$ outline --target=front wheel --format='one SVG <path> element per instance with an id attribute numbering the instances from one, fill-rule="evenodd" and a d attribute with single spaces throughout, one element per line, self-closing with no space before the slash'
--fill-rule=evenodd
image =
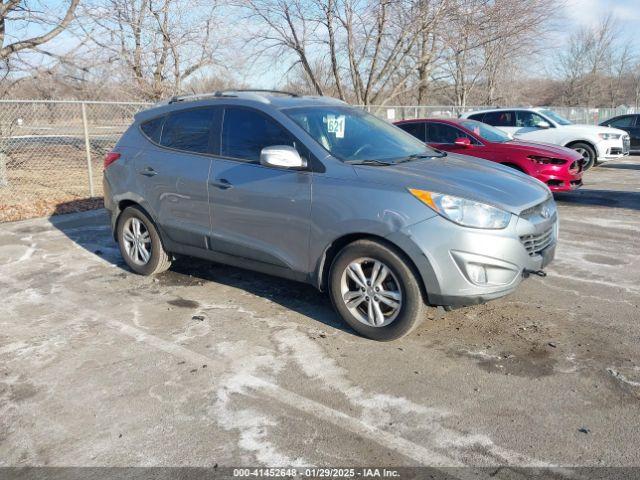
<path id="1" fill-rule="evenodd" d="M 401 255 L 384 244 L 370 240 L 359 240 L 346 246 L 336 257 L 332 265 L 329 276 L 329 290 L 333 305 L 345 322 L 358 333 L 373 340 L 388 341 L 402 337 L 410 333 L 423 319 L 424 302 L 419 284 L 413 269 Z"/>
<path id="2" fill-rule="evenodd" d="M 593 166 L 597 164 L 597 155 L 594 149 L 589 145 L 585 143 L 578 143 L 572 144 L 570 148 L 574 149 L 577 152 L 582 155 L 583 159 L 583 172 L 589 169 Z"/>

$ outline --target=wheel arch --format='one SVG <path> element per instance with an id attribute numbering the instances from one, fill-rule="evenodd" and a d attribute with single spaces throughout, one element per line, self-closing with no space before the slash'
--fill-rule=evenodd
<path id="1" fill-rule="evenodd" d="M 330 270 L 334 260 L 338 254 L 343 248 L 352 243 L 359 240 L 373 240 L 389 248 L 402 257 L 413 272 L 420 287 L 424 301 L 427 302 L 427 289 L 422 275 L 416 264 L 408 253 L 398 244 L 382 236 L 369 233 L 360 232 L 356 233 L 349 233 L 335 239 L 325 248 L 317 266 L 314 277 L 314 284 L 320 291 L 325 291 L 328 281 Z"/>
<path id="2" fill-rule="evenodd" d="M 117 211 L 115 211 L 112 217 L 112 230 L 114 239 L 118 244 L 117 233 L 117 225 L 122 214 L 126 208 L 134 206 L 140 209 L 145 214 L 156 230 L 164 247 L 166 248 L 166 243 L 164 233 L 155 220 L 154 217 L 144 205 L 137 201 L 130 198 L 124 198 L 126 199 L 121 199 L 114 204 L 117 206 Z"/>
<path id="3" fill-rule="evenodd" d="M 597 157 L 598 152 L 594 142 L 590 140 L 584 139 L 575 139 L 568 142 L 563 145 L 564 146 L 568 148 L 572 148 L 573 145 L 581 143 L 587 145 L 593 150 Z"/>

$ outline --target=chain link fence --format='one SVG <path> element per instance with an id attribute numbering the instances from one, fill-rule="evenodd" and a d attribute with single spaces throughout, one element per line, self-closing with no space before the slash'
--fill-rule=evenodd
<path id="1" fill-rule="evenodd" d="M 136 112 L 148 106 L 142 103 L 125 103 L 54 101 L 0 101 L 0 222 L 45 215 L 94 208 L 101 204 L 102 190 L 102 163 L 104 154 L 114 146 L 119 137 L 130 124 Z"/>
<path id="2" fill-rule="evenodd" d="M 0 100 L 0 222 L 94 208 L 102 205 L 102 163 L 104 155 L 114 146 L 118 138 L 130 124 L 136 112 L 148 108 L 149 104 L 132 102 L 26 101 Z M 363 108 L 390 121 L 415 118 L 434 117 L 457 118 L 462 112 L 489 108 L 480 106 L 462 108 L 451 106 L 369 106 Z M 600 109 L 553 107 L 555 111 L 576 122 L 596 124 L 615 115 L 630 113 L 631 109 Z"/>

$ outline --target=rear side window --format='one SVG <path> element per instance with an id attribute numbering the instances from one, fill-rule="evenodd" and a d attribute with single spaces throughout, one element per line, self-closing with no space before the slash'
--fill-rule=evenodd
<path id="1" fill-rule="evenodd" d="M 513 111 L 497 111 L 493 112 L 489 112 L 484 115 L 483 122 L 494 126 L 515 127 L 515 116 Z"/>
<path id="2" fill-rule="evenodd" d="M 282 145 L 296 146 L 294 137 L 274 120 L 259 112 L 249 109 L 229 107 L 225 111 L 222 133 L 221 152 L 222 156 L 254 162 L 259 162 L 261 149 L 269 146 Z"/>
<path id="3" fill-rule="evenodd" d="M 468 118 L 474 120 L 478 121 L 483 122 L 484 113 L 481 113 L 477 114 L 469 115 Z M 486 122 L 484 122 L 484 123 L 488 123 Z"/>
<path id="4" fill-rule="evenodd" d="M 142 123 L 140 127 L 142 131 L 149 139 L 155 143 L 159 143 L 163 125 L 164 121 L 164 116 L 157 118 Z"/>
<path id="5" fill-rule="evenodd" d="M 209 144 L 213 114 L 214 108 L 200 108 L 188 110 L 178 111 L 169 114 L 166 118 L 162 132 L 160 143 L 164 147 L 196 153 L 210 153 Z"/>
<path id="6" fill-rule="evenodd" d="M 406 123 L 398 125 L 397 126 L 408 133 L 409 133 L 418 139 L 424 142 L 425 140 L 425 134 L 426 130 L 424 122 L 414 122 L 410 123 Z"/>

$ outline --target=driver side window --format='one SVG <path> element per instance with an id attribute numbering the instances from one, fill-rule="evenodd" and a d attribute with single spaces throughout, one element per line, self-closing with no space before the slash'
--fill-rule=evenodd
<path id="1" fill-rule="evenodd" d="M 527 111 L 516 111 L 516 126 L 523 128 L 539 128 L 539 124 L 550 124 L 544 118 L 537 114 L 533 112 Z"/>
<path id="2" fill-rule="evenodd" d="M 454 144 L 456 139 L 461 138 L 468 138 L 472 144 L 479 144 L 476 140 L 464 132 L 452 126 L 446 124 L 433 122 L 435 123 L 427 123 L 427 143 L 446 144 Z"/>
<path id="3" fill-rule="evenodd" d="M 221 156 L 257 163 L 260 159 L 260 154 L 262 149 L 269 146 L 282 145 L 296 146 L 294 137 L 274 120 L 259 112 L 245 108 L 229 107 L 225 109 L 222 133 L 221 150 Z"/>

